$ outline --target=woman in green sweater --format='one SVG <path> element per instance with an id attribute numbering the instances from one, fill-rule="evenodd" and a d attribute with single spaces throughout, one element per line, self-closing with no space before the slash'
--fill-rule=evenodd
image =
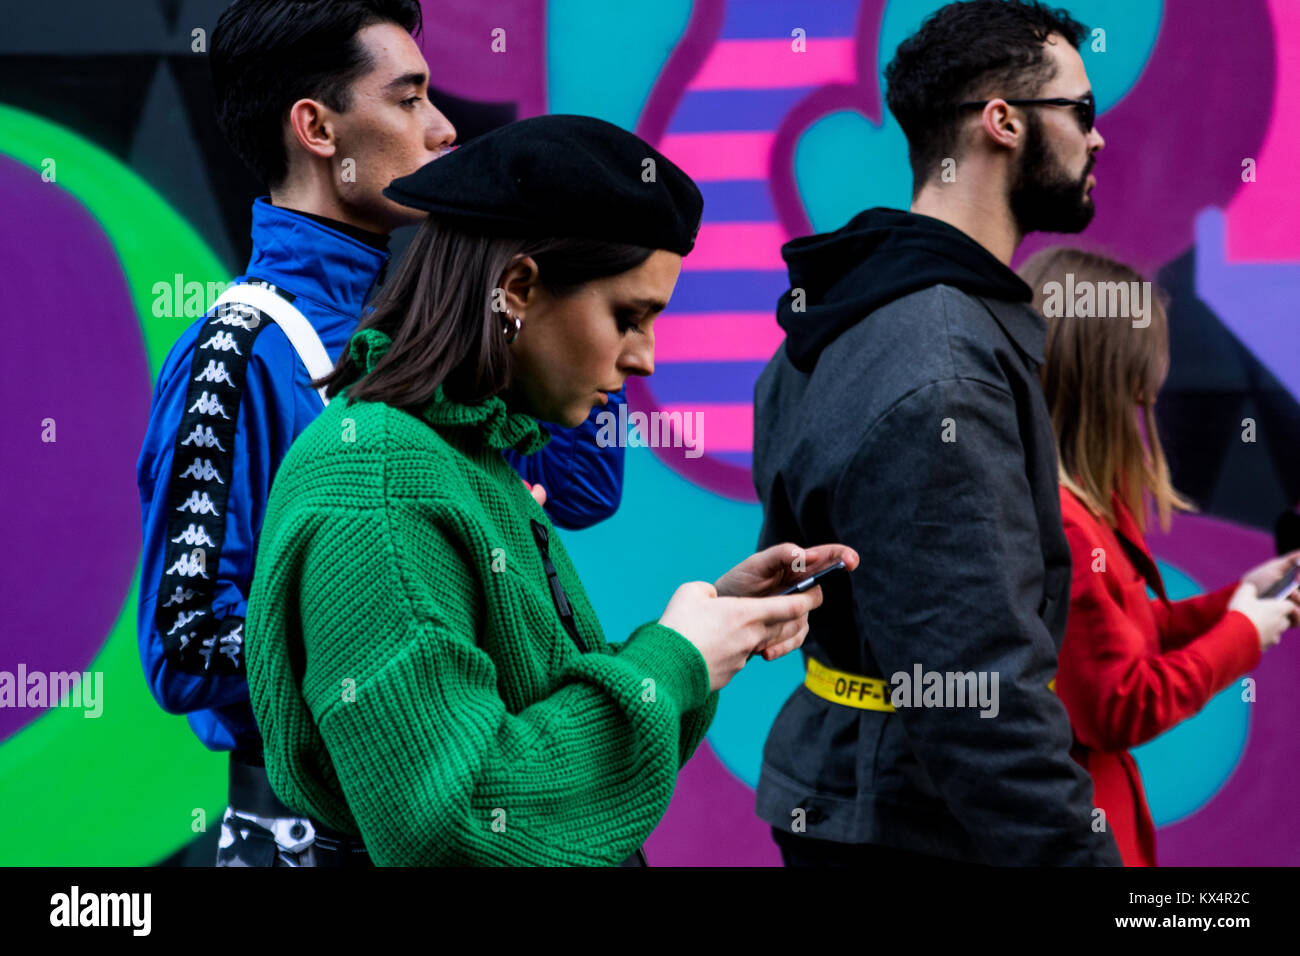
<path id="1" fill-rule="evenodd" d="M 292 446 L 274 481 L 260 540 L 247 623 L 247 673 L 272 785 L 284 802 L 316 822 L 318 847 L 341 846 L 379 865 L 524 864 L 643 864 L 639 848 L 667 809 L 678 771 L 705 736 L 722 688 L 756 652 L 769 661 L 800 647 L 821 591 L 767 597 L 839 559 L 855 568 L 858 556 L 843 546 L 778 546 L 752 556 L 712 584 L 690 581 L 677 589 L 659 619 L 642 625 L 623 643 L 608 644 L 577 574 L 545 513 L 501 454 L 506 448 L 532 454 L 549 439 L 539 420 L 576 427 L 631 375 L 652 374 L 654 316 L 665 307 L 698 230 L 703 200 L 691 179 L 636 136 L 590 117 L 546 116 L 505 126 L 393 183 L 388 198 L 430 212 L 400 267 L 323 385 L 333 401 Z M 637 554 L 620 554 L 633 580 Z"/>

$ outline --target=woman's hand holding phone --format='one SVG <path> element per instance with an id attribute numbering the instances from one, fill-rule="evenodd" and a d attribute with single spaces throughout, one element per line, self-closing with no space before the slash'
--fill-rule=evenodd
<path id="1" fill-rule="evenodd" d="M 1284 631 L 1300 624 L 1300 589 L 1293 586 L 1284 589 L 1281 595 L 1274 597 L 1269 593 L 1300 561 L 1300 550 L 1260 564 L 1243 576 L 1229 604 L 1229 610 L 1237 610 L 1249 617 L 1255 626 L 1260 638 L 1261 651 L 1276 645 Z"/>
<path id="2" fill-rule="evenodd" d="M 727 572 L 714 583 L 718 596 L 755 597 L 780 595 L 786 589 L 840 561 L 844 562 L 847 571 L 853 571 L 861 561 L 854 550 L 842 544 L 827 544 L 804 549 L 789 543 L 782 543 L 753 554 Z"/>
<path id="3" fill-rule="evenodd" d="M 753 554 L 720 577 L 713 585 L 714 599 L 739 598 L 755 599 L 762 604 L 787 598 L 782 592 L 840 562 L 850 572 L 858 566 L 860 558 L 852 548 L 838 544 L 828 544 L 805 549 L 790 543 L 782 543 Z M 799 597 L 812 597 L 816 602 L 787 620 L 782 627 L 772 631 L 750 646 L 733 670 L 728 663 L 724 684 L 752 657 L 759 654 L 767 661 L 774 660 L 801 647 L 807 632 L 807 612 L 822 602 L 821 586 L 814 586 Z M 800 605 L 775 604 L 779 607 L 799 608 Z M 711 664 L 710 672 L 712 680 L 714 669 Z"/>
<path id="4" fill-rule="evenodd" d="M 714 586 L 702 581 L 684 583 L 675 592 L 659 621 L 663 625 L 679 632 L 700 651 L 707 665 L 711 692 L 725 686 L 743 667 L 753 653 L 761 649 L 769 661 L 799 647 L 808 632 L 808 613 L 822 603 L 821 587 L 815 587 L 801 594 L 769 597 L 720 597 Z"/>

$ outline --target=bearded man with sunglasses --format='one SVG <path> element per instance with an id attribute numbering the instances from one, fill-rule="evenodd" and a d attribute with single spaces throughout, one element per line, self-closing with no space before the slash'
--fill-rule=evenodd
<path id="1" fill-rule="evenodd" d="M 777 306 L 786 341 L 761 375 L 755 391 L 754 480 L 765 513 L 759 548 L 781 541 L 843 541 L 862 556 L 856 572 L 826 585 L 803 648 L 808 677 L 783 706 L 766 741 L 756 804 L 789 865 L 1120 865 L 1116 843 L 1095 808 L 1088 773 L 1071 759 L 1069 717 L 1052 689 L 1070 596 L 1071 560 L 1061 521 L 1053 431 L 1039 383 L 1046 327 L 1009 263 L 1021 239 L 1032 230 L 1079 232 L 1093 218 L 1094 161 L 1104 141 L 1093 125 L 1095 107 L 1079 48 L 1087 30 L 1065 12 L 1022 0 L 975 0 L 943 6 L 900 46 L 886 73 L 888 104 L 907 137 L 914 182 L 910 211 L 869 208 L 836 232 L 794 240 L 783 247 L 792 285 Z"/>

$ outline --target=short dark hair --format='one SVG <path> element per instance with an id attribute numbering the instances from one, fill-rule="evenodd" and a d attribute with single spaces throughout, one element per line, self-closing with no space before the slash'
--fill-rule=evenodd
<path id="1" fill-rule="evenodd" d="M 333 371 L 314 384 L 333 398 L 349 385 L 348 401 L 378 401 L 413 412 L 431 401 L 440 385 L 449 399 L 471 405 L 503 391 L 510 385 L 509 349 L 504 330 L 505 314 L 494 310 L 494 290 L 515 258 L 530 255 L 538 265 L 537 282 L 558 299 L 568 297 L 592 280 L 620 274 L 643 264 L 654 253 L 650 248 L 585 238 L 505 238 L 472 233 L 430 217 L 425 220 L 408 247 L 397 274 L 377 294 L 373 308 L 360 322 L 356 332 L 377 328 L 392 340 L 391 346 L 367 375 L 352 385 L 364 372 L 346 347 Z"/>
<path id="2" fill-rule="evenodd" d="M 885 71 L 888 105 L 908 139 L 915 194 L 945 157 L 954 155 L 960 118 L 959 102 L 978 99 L 1032 97 L 1052 78 L 1055 69 L 1041 47 L 1050 34 L 1059 34 L 1077 49 L 1087 34 L 1087 28 L 1072 18 L 1066 10 L 1049 8 L 1036 0 L 971 0 L 951 3 L 932 13 L 914 34 L 901 43 Z"/>
<path id="3" fill-rule="evenodd" d="M 209 58 L 219 126 L 235 152 L 269 188 L 281 185 L 289 173 L 282 126 L 290 106 L 303 97 L 316 98 L 340 113 L 349 109 L 352 83 L 373 65 L 356 37 L 359 31 L 373 24 L 391 22 L 417 36 L 423 23 L 419 0 L 236 0 L 220 17 L 213 33 Z"/>

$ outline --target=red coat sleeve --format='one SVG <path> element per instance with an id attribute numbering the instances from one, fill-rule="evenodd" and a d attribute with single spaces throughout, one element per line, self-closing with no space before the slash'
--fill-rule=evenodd
<path id="1" fill-rule="evenodd" d="M 1167 604 L 1158 600 L 1152 601 L 1152 611 L 1156 616 L 1163 650 L 1173 650 L 1182 647 L 1191 639 L 1206 632 L 1228 613 L 1228 605 L 1239 583 L 1233 582 L 1217 590 Z"/>
<path id="2" fill-rule="evenodd" d="M 1164 619 L 1184 626 L 1207 625 L 1177 648 L 1164 651 L 1158 621 L 1149 611 L 1144 582 L 1127 562 L 1112 558 L 1107 572 L 1092 571 L 1094 548 L 1105 548 L 1100 530 L 1091 516 L 1064 515 L 1074 566 L 1070 607 L 1056 680 L 1057 692 L 1068 710 L 1077 740 L 1094 751 L 1119 752 L 1148 741 L 1198 712 L 1213 696 L 1256 665 L 1261 654 L 1255 625 L 1240 612 L 1229 612 L 1206 622 L 1218 598 L 1212 594 L 1186 611 L 1167 612 Z"/>

